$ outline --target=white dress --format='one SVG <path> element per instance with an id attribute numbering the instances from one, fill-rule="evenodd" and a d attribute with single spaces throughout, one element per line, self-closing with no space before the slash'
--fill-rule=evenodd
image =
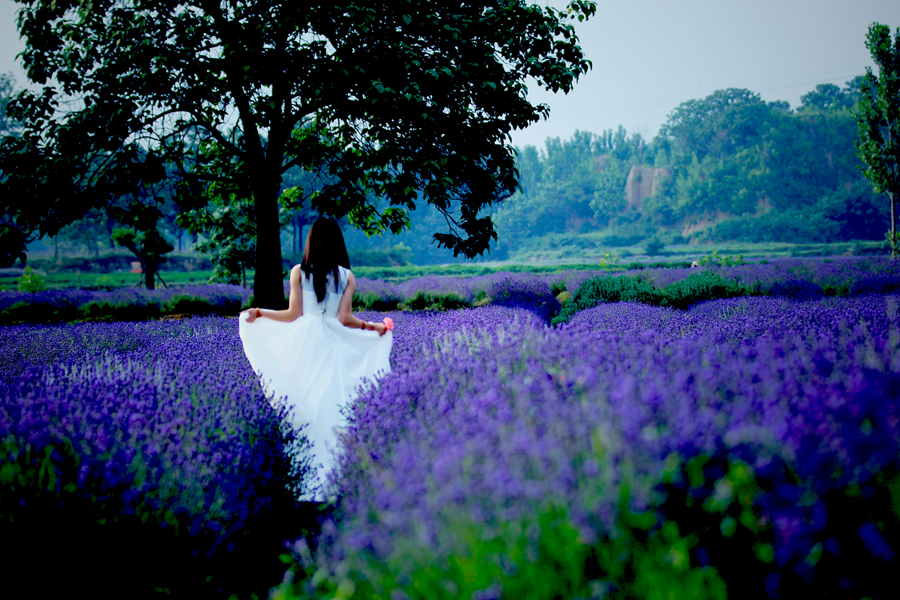
<path id="1" fill-rule="evenodd" d="M 293 322 L 286 323 L 262 317 L 249 324 L 246 313 L 240 316 L 239 330 L 245 353 L 253 369 L 258 373 L 269 398 L 275 403 L 284 398 L 291 410 L 292 423 L 297 427 L 306 425 L 303 432 L 310 442 L 316 475 L 310 492 L 304 499 L 323 499 L 333 495 L 326 487 L 326 475 L 334 466 L 339 429 L 345 424 L 340 409 L 355 397 L 362 381 L 390 372 L 389 358 L 392 345 L 392 331 L 380 336 L 377 332 L 345 327 L 337 318 L 340 301 L 347 285 L 349 270 L 339 266 L 339 283 L 336 291 L 329 274 L 324 301 L 318 302 L 311 279 L 301 272 L 303 314 Z"/>

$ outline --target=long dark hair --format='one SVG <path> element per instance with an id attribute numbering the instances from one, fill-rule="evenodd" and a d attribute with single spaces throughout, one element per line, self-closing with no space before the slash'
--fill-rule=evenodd
<path id="1" fill-rule="evenodd" d="M 336 292 L 339 285 L 339 265 L 349 269 L 350 265 L 349 259 L 341 229 L 335 220 L 330 218 L 318 218 L 311 227 L 304 252 L 301 268 L 306 276 L 312 276 L 314 288 L 318 302 L 325 300 L 327 277 L 331 272 Z"/>

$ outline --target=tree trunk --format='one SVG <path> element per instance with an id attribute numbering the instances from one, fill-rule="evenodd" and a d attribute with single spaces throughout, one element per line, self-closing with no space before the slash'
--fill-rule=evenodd
<path id="1" fill-rule="evenodd" d="M 890 243 L 891 247 L 891 253 L 892 259 L 897 259 L 897 242 L 896 219 L 896 198 L 894 193 L 889 193 L 889 197 L 891 209 L 891 239 Z"/>
<path id="2" fill-rule="evenodd" d="M 282 272 L 282 259 L 280 239 L 280 225 L 278 217 L 278 185 L 270 186 L 261 175 L 259 182 L 254 188 L 254 210 L 257 228 L 256 268 L 254 276 L 254 297 L 257 308 L 285 309 Z"/>
<path id="3" fill-rule="evenodd" d="M 155 289 L 156 277 L 155 278 L 157 267 L 150 262 L 146 260 L 144 270 L 145 284 L 147 289 L 151 290 Z"/>

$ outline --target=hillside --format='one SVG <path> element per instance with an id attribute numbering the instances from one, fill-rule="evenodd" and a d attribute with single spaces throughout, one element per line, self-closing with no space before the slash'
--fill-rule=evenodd
<path id="1" fill-rule="evenodd" d="M 649 141 L 620 127 L 597 134 L 578 130 L 570 139 L 549 138 L 543 148 L 529 146 L 519 149 L 520 191 L 496 206 L 492 215 L 499 235 L 487 259 L 527 258 L 538 250 L 564 245 L 594 250 L 654 243 L 658 246 L 751 243 L 820 243 L 883 239 L 890 213 L 887 200 L 874 194 L 859 169 L 854 147 L 858 127 L 851 112 L 859 91 L 859 77 L 842 87 L 824 83 L 802 97 L 802 104 L 794 110 L 785 102 L 766 102 L 748 89 L 722 89 L 703 99 L 687 101 L 673 110 L 657 137 Z M 444 224 L 439 213 L 426 211 L 414 215 L 411 233 L 373 240 L 351 233 L 347 242 L 364 247 L 377 247 L 403 243 L 411 248 L 413 262 L 448 262 L 450 255 L 431 244 L 431 234 Z"/>

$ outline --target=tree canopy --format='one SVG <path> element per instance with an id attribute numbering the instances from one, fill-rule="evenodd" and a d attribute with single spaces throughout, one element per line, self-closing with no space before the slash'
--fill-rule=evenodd
<path id="1" fill-rule="evenodd" d="M 28 78 L 43 88 L 20 92 L 10 104 L 11 113 L 24 123 L 20 137 L 6 137 L 0 147 L 0 182 L 5 220 L 0 231 L 3 263 L 16 258 L 31 237 L 57 233 L 59 227 L 122 196 L 145 197 L 157 182 L 174 177 L 177 201 L 182 211 L 204 206 L 219 189 L 252 200 L 257 237 L 254 291 L 260 305 L 275 306 L 283 302 L 278 202 L 283 173 L 293 167 L 327 175 L 326 184 L 315 190 L 292 191 L 319 212 L 344 218 L 368 233 L 403 230 L 416 203 L 424 200 L 444 214 L 446 227 L 434 236 L 438 243 L 468 257 L 482 253 L 496 236 L 492 221 L 478 212 L 515 191 L 517 176 L 509 133 L 547 116 L 549 107 L 527 101 L 526 77 L 550 90 L 567 92 L 590 65 L 579 46 L 572 22 L 595 14 L 594 2 L 574 0 L 563 10 L 506 0 L 440 4 L 395 0 L 319 4 L 282 0 L 213 1 L 137 0 L 36 0 L 22 3 L 18 28 L 27 41 L 23 57 Z"/>
<path id="2" fill-rule="evenodd" d="M 891 213 L 891 228 L 887 236 L 891 246 L 892 257 L 896 258 L 900 249 L 900 237 L 897 230 L 896 204 L 900 196 L 900 27 L 891 41 L 890 27 L 874 22 L 867 33 L 866 44 L 879 71 L 877 77 L 869 67 L 862 82 L 856 113 L 859 137 L 857 144 L 857 154 L 864 164 L 863 170 L 876 192 L 888 194 Z"/>

